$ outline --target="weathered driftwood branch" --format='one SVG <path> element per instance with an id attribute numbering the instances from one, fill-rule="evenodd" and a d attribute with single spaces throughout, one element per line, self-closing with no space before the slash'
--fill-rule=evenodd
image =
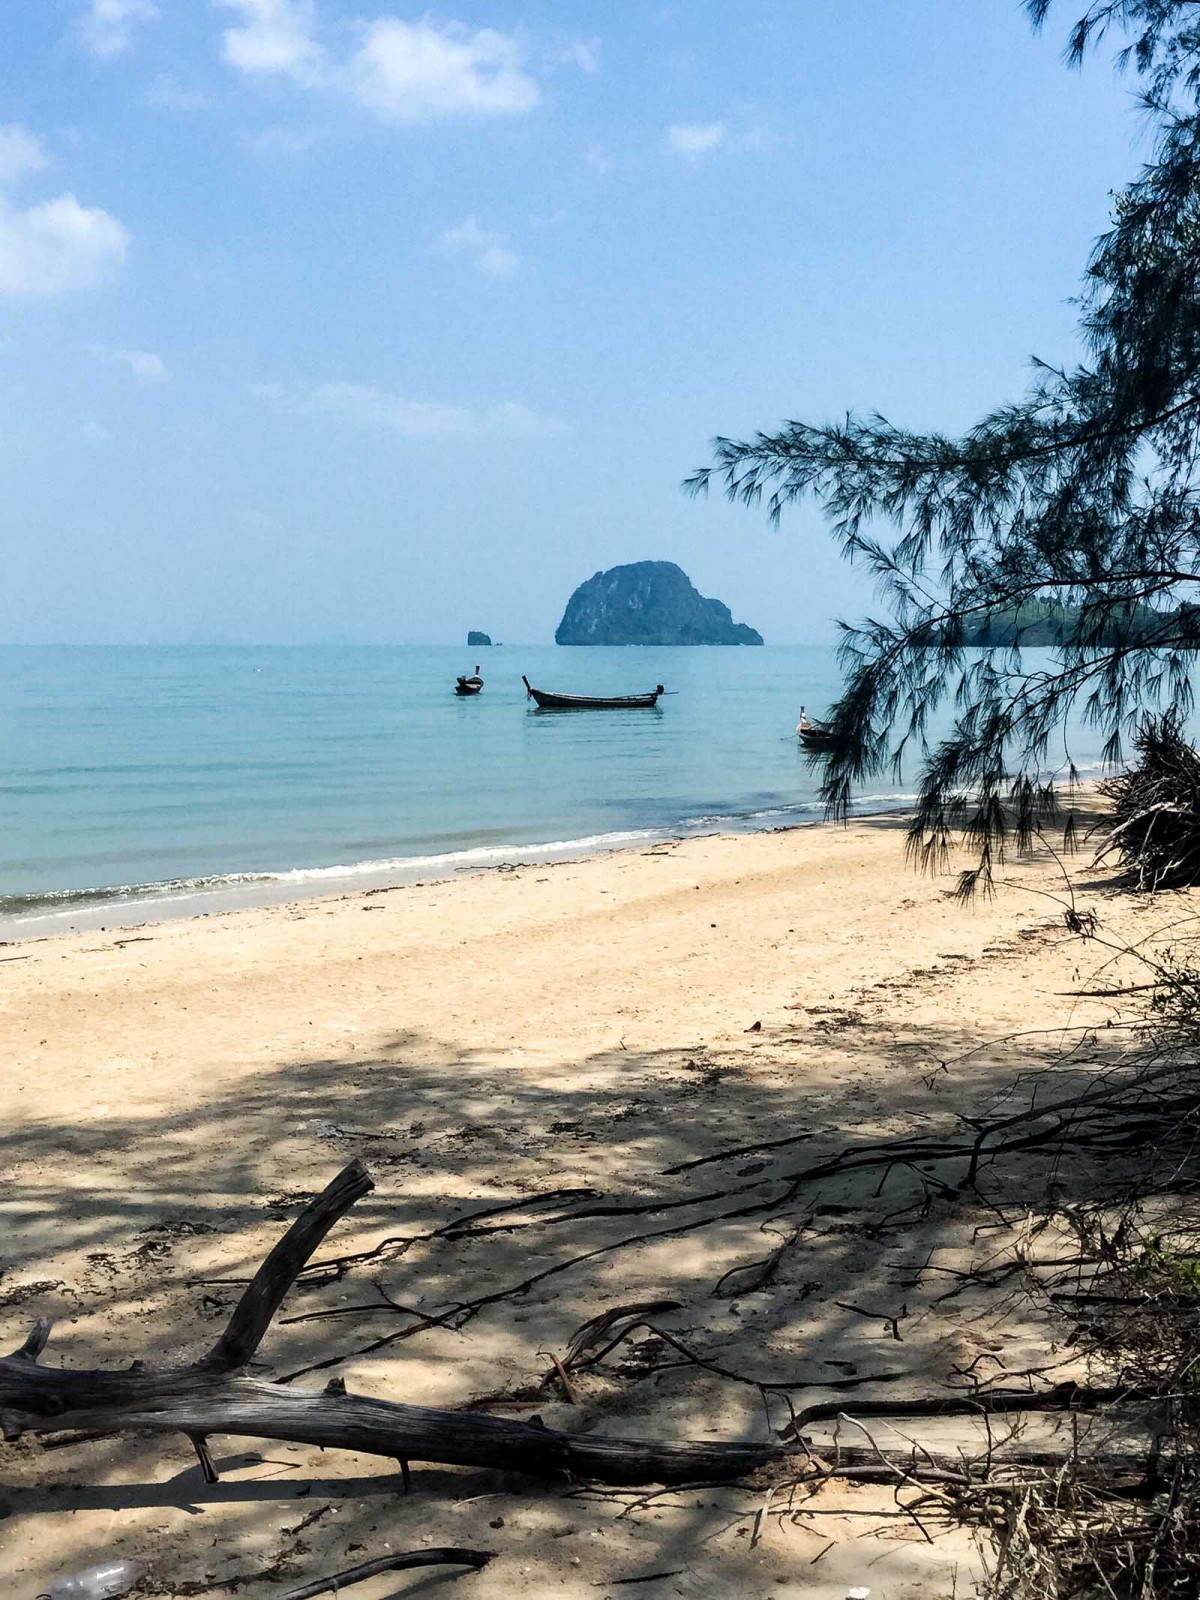
<path id="1" fill-rule="evenodd" d="M 769 1462 L 800 1460 L 794 1448 L 774 1444 L 672 1443 L 562 1433 L 531 1422 L 387 1402 L 350 1395 L 337 1379 L 321 1394 L 304 1393 L 247 1376 L 243 1370 L 256 1351 L 278 1306 L 305 1263 L 340 1217 L 374 1185 L 364 1167 L 356 1159 L 309 1205 L 262 1265 L 239 1302 L 222 1337 L 207 1355 L 191 1365 L 167 1369 L 137 1365 L 126 1371 L 75 1371 L 51 1368 L 39 1363 L 51 1327 L 40 1322 L 17 1352 L 0 1360 L 0 1429 L 10 1442 L 25 1433 L 74 1430 L 103 1435 L 136 1430 L 183 1433 L 193 1442 L 207 1478 L 214 1475 L 205 1442 L 211 1434 L 277 1439 L 376 1454 L 406 1463 L 413 1460 L 520 1471 L 542 1477 L 565 1475 L 612 1484 L 641 1484 L 738 1478 Z"/>
<path id="2" fill-rule="evenodd" d="M 359 1199 L 374 1188 L 374 1182 L 360 1161 L 356 1159 L 346 1166 L 316 1199 L 308 1205 L 264 1261 L 240 1299 L 226 1329 L 202 1364 L 215 1371 L 232 1371 L 246 1366 L 255 1354 L 288 1290 L 333 1226 Z"/>
<path id="3" fill-rule="evenodd" d="M 275 1439 L 380 1455 L 399 1462 L 407 1480 L 409 1459 L 522 1472 L 539 1477 L 567 1476 L 607 1485 L 679 1484 L 738 1479 L 769 1465 L 785 1476 L 807 1477 L 816 1465 L 810 1445 L 797 1437 L 786 1443 L 669 1442 L 569 1433 L 478 1412 L 428 1408 L 353 1396 L 337 1378 L 321 1393 L 307 1393 L 247 1376 L 245 1372 L 289 1288 L 332 1227 L 374 1183 L 356 1159 L 303 1211 L 248 1284 L 222 1336 L 207 1354 L 191 1365 L 158 1369 L 136 1362 L 125 1371 L 67 1370 L 40 1364 L 51 1326 L 40 1320 L 17 1352 L 0 1360 L 0 1430 L 9 1442 L 24 1434 L 71 1430 L 98 1437 L 129 1431 L 180 1432 L 192 1441 L 207 1480 L 216 1479 L 206 1440 L 213 1434 Z M 946 1396 L 927 1401 L 859 1402 L 863 1414 L 922 1414 L 1080 1407 L 1116 1396 L 1061 1386 L 1051 1396 L 1011 1393 Z M 794 1427 L 838 1414 L 841 1405 L 827 1401 L 797 1413 Z M 848 1466 L 853 1454 L 843 1451 L 839 1459 Z"/>
<path id="4" fill-rule="evenodd" d="M 281 1600 L 311 1600 L 328 1593 L 339 1593 L 342 1589 L 382 1573 L 434 1566 L 457 1565 L 480 1570 L 492 1560 L 495 1553 L 455 1547 L 439 1547 L 421 1551 L 404 1553 L 374 1560 L 289 1591 Z"/>

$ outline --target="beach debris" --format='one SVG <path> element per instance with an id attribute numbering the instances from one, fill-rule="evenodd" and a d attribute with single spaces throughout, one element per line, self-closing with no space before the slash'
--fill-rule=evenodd
<path id="1" fill-rule="evenodd" d="M 39 1359 L 50 1337 L 51 1323 L 41 1319 L 17 1352 L 0 1359 L 0 1417 L 6 1442 L 28 1433 L 58 1432 L 86 1421 L 89 1431 L 110 1435 L 136 1429 L 185 1435 L 193 1446 L 207 1482 L 217 1477 L 207 1446 L 208 1433 L 284 1440 L 389 1457 L 523 1472 L 536 1477 L 559 1479 L 566 1473 L 598 1483 L 631 1484 L 735 1480 L 770 1464 L 804 1465 L 804 1450 L 793 1444 L 710 1441 L 673 1442 L 571 1433 L 491 1415 L 407 1405 L 353 1395 L 338 1378 L 322 1393 L 305 1393 L 287 1386 L 294 1373 L 271 1383 L 244 1375 L 283 1300 L 329 1231 L 375 1183 L 357 1157 L 306 1207 L 263 1262 L 236 1305 L 224 1332 L 207 1354 L 191 1364 L 170 1368 L 135 1364 L 118 1371 L 43 1367 Z M 339 1365 L 342 1357 L 333 1355 L 305 1371 Z M 447 1322 L 444 1316 L 415 1322 L 414 1329 Z"/>
<path id="2" fill-rule="evenodd" d="M 580 1326 L 560 1364 L 564 1372 L 591 1370 L 626 1342 L 639 1341 L 622 1359 L 643 1371 L 684 1362 L 719 1378 L 787 1399 L 787 1422 L 758 1441 L 676 1441 L 563 1430 L 475 1410 L 412 1406 L 354 1394 L 336 1377 L 323 1393 L 303 1392 L 294 1382 L 433 1328 L 459 1328 L 485 1308 L 508 1302 L 559 1274 L 647 1239 L 679 1238 L 716 1222 L 778 1212 L 832 1177 L 920 1169 L 923 1182 L 939 1166 L 968 1183 L 1005 1153 L 1040 1152 L 1057 1161 L 1067 1134 L 1076 1146 L 1108 1151 L 1116 1127 L 1125 1151 L 1160 1136 L 1164 1098 L 1177 1116 L 1181 1091 L 1178 1065 L 1167 1063 L 1108 1078 L 1079 1093 L 972 1121 L 965 1130 L 855 1144 L 786 1174 L 758 1177 L 718 1193 L 579 1206 L 589 1190 L 564 1190 L 482 1206 L 425 1235 L 394 1235 L 372 1248 L 333 1260 L 311 1259 L 331 1230 L 375 1184 L 360 1160 L 354 1159 L 302 1210 L 247 1284 L 222 1334 L 205 1356 L 180 1366 L 85 1370 L 41 1364 L 51 1325 L 40 1320 L 20 1348 L 0 1360 L 0 1421 L 5 1439 L 82 1430 L 96 1438 L 131 1431 L 181 1434 L 191 1442 L 206 1476 L 216 1477 L 207 1447 L 208 1434 L 273 1439 L 386 1457 L 515 1472 L 559 1483 L 569 1477 L 596 1487 L 693 1484 L 745 1479 L 765 1467 L 776 1481 L 811 1484 L 831 1478 L 878 1483 L 936 1483 L 941 1493 L 977 1494 L 984 1483 L 1040 1481 L 1063 1465 L 1062 1447 L 1033 1448 L 1012 1431 L 1013 1447 L 979 1459 L 928 1450 L 915 1440 L 901 1458 L 874 1445 L 839 1444 L 834 1452 L 808 1435 L 812 1424 L 853 1422 L 865 1434 L 860 1418 L 1105 1411 L 1128 1404 L 1128 1388 L 1008 1373 L 1009 1386 L 977 1382 L 885 1396 L 879 1389 L 917 1376 L 914 1366 L 831 1379 L 825 1371 L 747 1374 L 649 1319 L 678 1305 L 655 1300 L 607 1308 Z M 378 1301 L 305 1313 L 301 1320 L 360 1314 L 402 1316 L 405 1325 L 266 1381 L 246 1374 L 277 1312 L 297 1281 L 327 1280 L 384 1253 L 402 1254 L 420 1238 L 461 1239 L 519 1226 L 573 1223 L 589 1216 L 665 1217 L 650 1233 L 635 1230 L 584 1252 L 537 1266 L 528 1276 L 426 1315 L 380 1292 Z M 1076 1482 L 1142 1481 L 1166 1461 L 1136 1449 L 1080 1455 L 1073 1442 L 1071 1468 Z M 969 1275 L 977 1285 L 1030 1266 L 1023 1255 Z M 810 1216 L 840 1214 L 852 1208 L 813 1199 Z M 847 1418 L 844 1391 L 871 1388 Z"/>
<path id="3" fill-rule="evenodd" d="M 548 1354 L 567 1401 L 570 1405 L 577 1405 L 579 1401 L 579 1396 L 563 1363 L 555 1352 L 539 1352 L 539 1354 Z"/>
<path id="4" fill-rule="evenodd" d="M 909 1315 L 907 1303 L 903 1304 L 898 1314 L 894 1315 L 861 1307 L 851 1303 L 838 1300 L 833 1303 L 840 1309 L 874 1320 L 882 1322 L 889 1331 L 891 1337 L 897 1342 L 902 1342 L 899 1326 L 899 1321 Z"/>
<path id="5" fill-rule="evenodd" d="M 108 1559 L 74 1574 L 60 1576 L 53 1580 L 49 1593 L 51 1600 L 116 1600 L 129 1593 L 147 1573 L 147 1567 L 141 1562 L 124 1559 Z"/>
<path id="6" fill-rule="evenodd" d="M 497 1553 L 492 1551 L 481 1551 L 458 1547 L 436 1547 L 418 1551 L 401 1553 L 372 1560 L 286 1592 L 279 1600 L 312 1600 L 321 1595 L 338 1593 L 343 1589 L 382 1573 L 443 1565 L 460 1565 L 478 1571 L 487 1565 Z"/>
<path id="7" fill-rule="evenodd" d="M 782 1148 L 811 1139 L 814 1135 L 809 1131 L 777 1139 L 742 1145 L 690 1160 L 663 1170 L 663 1176 L 674 1176 L 705 1165 L 739 1158 L 744 1155 Z"/>
<path id="8" fill-rule="evenodd" d="M 759 1260 L 737 1265 L 724 1273 L 714 1286 L 713 1293 L 716 1297 L 730 1299 L 754 1293 L 767 1286 L 774 1279 L 784 1255 L 796 1243 L 801 1230 L 795 1227 L 785 1236 L 780 1244 L 765 1257 Z"/>
<path id="9" fill-rule="evenodd" d="M 568 1371 L 599 1357 L 595 1353 L 602 1347 L 611 1348 L 611 1341 L 622 1330 L 626 1331 L 646 1317 L 683 1308 L 682 1302 L 670 1299 L 638 1302 L 610 1308 L 583 1322 L 571 1338 L 563 1364 Z"/>
<path id="10" fill-rule="evenodd" d="M 1141 892 L 1184 887 L 1200 882 L 1200 752 L 1184 737 L 1180 718 L 1173 712 L 1145 717 L 1133 738 L 1136 759 L 1125 771 L 1100 783 L 1100 792 L 1113 801 L 1113 813 L 1103 824 L 1106 836 L 1093 861 L 1094 867 L 1115 855 L 1127 883 Z"/>

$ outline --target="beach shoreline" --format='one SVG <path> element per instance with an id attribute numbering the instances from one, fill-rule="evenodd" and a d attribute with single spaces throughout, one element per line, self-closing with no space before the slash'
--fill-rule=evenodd
<path id="1" fill-rule="evenodd" d="M 679 843 L 716 836 L 732 837 L 840 825 L 821 815 L 819 807 L 802 803 L 785 810 L 774 808 L 765 814 L 715 816 L 687 831 L 669 828 L 630 828 L 576 839 L 471 848 L 431 855 L 266 872 L 233 872 L 210 879 L 182 880 L 170 883 L 61 891 L 19 897 L 30 902 L 29 910 L 0 911 L 0 945 L 65 934 L 141 927 L 197 917 L 217 916 L 432 883 L 454 882 L 460 875 L 584 859 L 591 860 L 656 843 Z M 872 798 L 854 810 L 851 823 L 908 814 L 912 797 L 904 794 L 891 803 Z M 795 816 L 793 821 L 765 821 L 766 816 Z"/>
<path id="2" fill-rule="evenodd" d="M 0 1152 L 6 1255 L 0 1286 L 0 1335 L 17 1348 L 35 1315 L 56 1320 L 52 1358 L 72 1367 L 189 1360 L 216 1337 L 243 1281 L 307 1198 L 357 1155 L 376 1182 L 325 1249 L 371 1260 L 291 1296 L 262 1353 L 275 1374 L 335 1357 L 353 1392 L 429 1405 L 530 1409 L 520 1397 L 583 1322 L 611 1305 L 655 1301 L 674 1336 L 743 1372 L 819 1386 L 836 1375 L 904 1370 L 895 1393 L 923 1393 L 991 1351 L 1015 1370 L 1042 1360 L 1052 1328 L 983 1297 L 944 1302 L 945 1278 L 902 1287 L 927 1258 L 958 1264 L 999 1246 L 970 1209 L 952 1231 L 937 1204 L 921 1222 L 919 1171 L 832 1180 L 776 1213 L 789 1175 L 848 1146 L 953 1129 L 1082 1036 L 1099 1045 L 1053 1070 L 1087 1072 L 1098 1050 L 1120 1047 L 1125 1001 L 1088 996 L 1091 953 L 1064 925 L 1060 863 L 1048 853 L 1010 864 L 994 898 L 959 904 L 953 876 L 924 877 L 905 866 L 902 814 L 850 824 L 656 842 L 603 855 L 127 929 L 70 933 L 5 949 L 0 1006 L 9 1124 Z M 290 1574 L 339 1570 L 350 1546 L 484 1543 L 502 1554 L 470 1593 L 584 1599 L 601 1582 L 661 1569 L 662 1540 L 676 1541 L 703 1592 L 839 1600 L 870 1564 L 882 1593 L 947 1600 L 979 1561 L 965 1531 L 896 1542 L 889 1489 L 832 1487 L 753 1546 L 739 1533 L 760 1503 L 723 1490 L 656 1506 L 644 1522 L 512 1477 L 415 1465 L 417 1493 L 406 1501 L 378 1460 L 299 1446 L 218 1440 L 221 1484 L 206 1487 L 178 1441 L 136 1438 L 13 1448 L 0 1527 L 0 1571 L 31 1595 L 99 1549 L 143 1560 L 176 1589 L 262 1570 L 238 1589 L 254 1600 L 279 1592 L 268 1571 L 302 1515 L 327 1505 Z M 758 1439 L 765 1424 L 759 1393 L 688 1366 L 645 1370 L 635 1360 L 537 1400 L 547 1425 L 669 1438 Z M 1088 879 L 1076 893 L 1115 941 L 1141 939 L 1167 917 L 1153 902 Z M 395 1305 L 433 1310 L 499 1294 L 470 1321 L 376 1348 L 397 1326 Z M 794 1236 L 798 1242 L 767 1286 L 732 1298 L 713 1285 Z M 862 1221 L 917 1201 L 902 1255 L 873 1243 Z M 475 1238 L 444 1233 L 447 1222 L 511 1205 L 513 1217 Z M 857 1307 L 900 1311 L 904 1340 Z M 509 1293 L 534 1271 L 551 1273 L 538 1289 Z M 740 1215 L 747 1191 L 766 1208 Z"/>

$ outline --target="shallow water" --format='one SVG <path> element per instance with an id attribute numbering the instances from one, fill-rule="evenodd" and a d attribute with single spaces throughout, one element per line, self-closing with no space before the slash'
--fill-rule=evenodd
<path id="1" fill-rule="evenodd" d="M 469 652 L 448 647 L 7 647 L 0 650 L 0 916 L 7 932 L 78 924 L 81 910 L 134 901 L 144 908 L 217 895 L 255 901 L 289 898 L 350 882 L 390 881 L 537 854 L 568 854 L 653 836 L 786 824 L 820 817 L 815 782 L 793 732 L 802 700 L 816 712 L 833 698 L 839 680 L 833 651 L 826 647 L 684 649 L 511 647 Z M 532 710 L 520 674 L 542 687 L 591 693 L 638 692 L 663 682 L 669 691 L 656 710 L 556 713 Z M 880 783 L 858 801 L 866 811 L 904 802 L 906 786 Z M 452 682 L 479 659 L 487 686 L 479 697 L 458 699 Z"/>

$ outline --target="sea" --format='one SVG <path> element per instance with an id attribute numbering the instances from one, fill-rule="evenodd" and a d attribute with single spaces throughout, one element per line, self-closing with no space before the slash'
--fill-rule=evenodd
<path id="1" fill-rule="evenodd" d="M 836 652 L 826 647 L 569 648 L 504 646 L 483 650 L 417 646 L 177 647 L 0 646 L 0 938 L 11 940 L 440 877 L 525 861 L 559 859 L 670 837 L 792 826 L 822 818 L 816 780 L 794 732 L 802 702 L 817 714 L 837 695 Z M 522 673 L 539 687 L 601 695 L 668 689 L 655 710 L 540 712 L 527 698 Z M 875 783 L 855 801 L 863 813 L 901 808 L 913 798 L 912 774 Z M 456 698 L 453 680 L 479 663 L 486 684 L 479 697 Z"/>

